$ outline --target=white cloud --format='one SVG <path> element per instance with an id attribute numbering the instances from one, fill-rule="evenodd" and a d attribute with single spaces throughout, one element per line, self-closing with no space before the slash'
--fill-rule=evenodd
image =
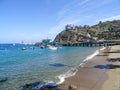
<path id="1" fill-rule="evenodd" d="M 120 15 L 115 15 L 117 16 L 112 16 L 108 18 L 105 18 L 98 21 L 109 21 L 116 20 L 120 20 Z"/>
<path id="2" fill-rule="evenodd" d="M 64 30 L 65 25 L 70 24 L 74 24 L 79 22 L 81 20 L 77 19 L 70 19 L 66 20 L 61 20 L 58 25 L 55 26 L 51 28 L 49 32 L 47 33 L 50 34 L 55 34 L 59 32 L 61 29 L 62 31 L 62 27 Z"/>
<path id="3" fill-rule="evenodd" d="M 87 23 L 87 21 L 90 25 L 91 23 L 92 22 L 92 24 L 95 23 L 96 19 L 100 18 L 101 16 L 101 14 L 102 10 L 100 13 L 99 9 L 100 10 L 102 6 L 104 6 L 109 3 L 107 0 L 101 2 L 101 0 L 91 1 L 93 0 L 73 0 L 72 2 L 68 2 L 64 7 L 63 5 L 63 9 L 62 7 L 60 11 L 58 11 L 58 12 L 56 20 L 58 24 L 50 28 L 49 33 L 48 31 L 48 36 L 52 36 L 50 35 L 54 36 L 64 29 L 65 25 L 68 24 L 80 24 L 82 25 Z M 120 15 L 116 15 L 118 16 L 114 16 L 109 18 L 102 19 L 102 21 L 105 20 L 111 20 L 120 18 Z M 102 15 L 103 17 L 106 15 Z M 111 1 L 113 0 L 109 0 Z M 91 21 L 92 19 L 93 21 Z"/>
<path id="4" fill-rule="evenodd" d="M 70 2 L 64 6 L 62 7 L 64 8 L 60 8 L 62 9 L 58 12 L 56 20 L 57 20 L 58 24 L 52 27 L 48 33 L 49 34 L 55 34 L 61 31 L 62 27 L 63 29 L 66 24 L 75 24 L 81 21 L 79 18 L 80 16 L 78 12 L 79 12 L 79 8 L 77 7 L 81 7 L 81 8 L 85 6 L 88 2 L 90 0 L 75 0 L 71 2 Z"/>
<path id="5" fill-rule="evenodd" d="M 82 8 L 84 8 L 86 4 L 87 4 L 89 0 L 76 0 L 72 2 L 71 2 L 66 5 L 58 12 L 58 16 L 57 20 L 60 20 L 64 18 L 67 18 L 67 16 L 71 16 L 70 17 L 74 15 L 75 16 L 79 14 L 75 14 L 84 10 L 81 9 L 81 11 L 78 9 Z M 79 8 L 79 7 L 80 7 L 81 8 Z"/>

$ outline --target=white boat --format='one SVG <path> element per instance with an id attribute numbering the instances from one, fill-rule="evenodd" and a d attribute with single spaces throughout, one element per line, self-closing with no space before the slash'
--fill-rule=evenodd
<path id="1" fill-rule="evenodd" d="M 25 46 L 24 48 L 23 46 L 22 50 L 26 50 Z"/>
<path id="2" fill-rule="evenodd" d="M 47 45 L 49 49 L 53 50 L 57 50 L 57 47 L 49 45 Z"/>

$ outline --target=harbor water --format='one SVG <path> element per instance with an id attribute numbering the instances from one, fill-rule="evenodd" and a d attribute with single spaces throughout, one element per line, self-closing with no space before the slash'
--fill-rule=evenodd
<path id="1" fill-rule="evenodd" d="M 42 81 L 47 82 L 52 81 L 58 83 L 59 83 L 63 82 L 65 77 L 69 76 L 74 74 L 81 63 L 90 55 L 94 53 L 98 48 L 96 47 L 58 47 L 58 49 L 56 50 L 51 50 L 48 48 L 42 49 L 39 47 L 30 45 L 14 44 L 0 44 L 0 78 L 7 78 L 7 80 L 3 82 L 0 82 L 0 90 L 13 90 L 18 88 L 23 85 L 27 83 L 32 83 L 38 81 Z M 22 48 L 25 48 L 25 50 L 22 50 Z"/>

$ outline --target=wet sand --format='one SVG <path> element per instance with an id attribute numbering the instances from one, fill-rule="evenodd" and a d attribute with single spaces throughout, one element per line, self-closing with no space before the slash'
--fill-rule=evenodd
<path id="1" fill-rule="evenodd" d="M 113 57 L 114 55 L 115 59 L 116 53 L 112 54 L 114 53 L 102 53 L 105 52 L 109 52 L 109 50 L 107 49 L 103 50 L 105 51 L 100 51 L 99 55 L 96 56 L 90 60 L 89 60 L 85 63 L 83 67 L 80 68 L 76 74 L 77 75 L 75 75 L 71 77 L 66 78 L 64 82 L 60 85 L 59 86 L 60 89 L 65 90 L 120 90 L 119 88 L 120 80 L 120 74 L 119 70 L 120 68 L 114 70 L 109 68 L 112 63 L 106 59 Z M 118 47 L 120 50 L 120 46 L 113 46 L 111 50 L 115 50 L 114 51 L 118 50 Z M 111 87 L 113 87 L 113 86 L 117 88 L 112 89 Z M 120 56 L 120 53 L 118 53 L 119 55 L 117 55 L 119 57 Z M 117 63 L 118 64 L 120 65 L 120 63 Z M 116 62 L 114 63 L 116 64 Z M 115 78 L 114 76 L 115 74 Z M 110 85 L 110 89 L 109 87 Z"/>

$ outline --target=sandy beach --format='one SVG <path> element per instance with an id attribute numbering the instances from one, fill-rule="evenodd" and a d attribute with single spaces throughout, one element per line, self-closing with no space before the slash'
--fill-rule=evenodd
<path id="1" fill-rule="evenodd" d="M 103 84 L 101 90 L 120 90 L 120 46 L 112 46 L 111 51 L 112 52 L 114 53 L 109 53 L 109 58 L 108 56 L 109 60 L 111 58 L 116 61 L 112 61 L 111 64 L 117 66 L 115 69 L 109 69 L 106 74 L 107 74 L 108 78 L 107 79 Z M 117 59 L 118 57 L 118 61 Z"/>
<path id="2" fill-rule="evenodd" d="M 81 67 L 75 75 L 71 77 L 66 78 L 64 82 L 63 83 L 59 85 L 59 88 L 63 90 L 120 90 L 120 62 L 116 60 L 117 61 L 110 61 L 108 60 L 112 58 L 116 59 L 114 58 L 118 58 L 120 57 L 119 54 L 120 56 L 120 51 L 118 53 L 118 50 L 120 50 L 120 47 L 119 45 L 116 46 L 112 46 L 110 50 L 108 49 L 106 49 L 102 51 L 100 51 L 99 55 L 96 55 L 95 57 L 90 60 L 89 60 L 85 63 L 83 67 Z"/>

